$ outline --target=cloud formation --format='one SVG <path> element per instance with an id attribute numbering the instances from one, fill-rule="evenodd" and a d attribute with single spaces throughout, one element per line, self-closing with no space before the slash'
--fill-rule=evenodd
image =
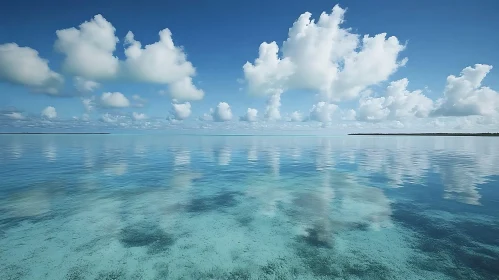
<path id="1" fill-rule="evenodd" d="M 112 24 L 105 19 L 102 15 L 98 14 L 92 19 L 83 23 L 77 28 L 69 28 L 56 31 L 57 39 L 55 43 L 55 49 L 64 54 L 63 69 L 71 74 L 92 80 L 102 80 L 114 78 L 117 76 L 119 69 L 119 61 L 117 57 L 113 55 L 116 48 L 116 44 L 119 40 L 115 35 L 115 29 Z"/>
<path id="2" fill-rule="evenodd" d="M 173 103 L 172 102 L 174 119 L 178 120 L 182 120 L 186 119 L 190 116 L 192 112 L 191 109 L 191 104 L 188 102 L 184 102 L 186 103 Z"/>
<path id="3" fill-rule="evenodd" d="M 22 113 L 18 112 L 9 112 L 11 113 L 6 113 L 3 115 L 10 119 L 15 120 L 24 120 L 25 118 L 25 117 Z"/>
<path id="4" fill-rule="evenodd" d="M 459 77 L 452 75 L 448 76 L 443 98 L 438 100 L 435 115 L 452 116 L 470 116 L 474 115 L 491 116 L 499 114 L 499 93 L 481 84 L 486 75 L 492 70 L 492 66 L 483 64 L 477 64 L 473 67 L 467 67 L 462 70 Z"/>
<path id="5" fill-rule="evenodd" d="M 128 107 L 130 106 L 130 102 L 122 93 L 118 92 L 112 92 L 114 93 L 108 92 L 106 92 L 101 95 L 100 101 L 100 105 L 104 107 L 113 108 L 121 108 Z"/>
<path id="6" fill-rule="evenodd" d="M 159 31 L 159 41 L 143 47 L 141 42 L 136 40 L 133 32 L 129 30 L 124 39 L 124 45 L 125 61 L 120 61 L 114 54 L 119 39 L 115 36 L 116 28 L 99 13 L 92 19 L 83 23 L 77 28 L 69 28 L 56 31 L 57 37 L 55 44 L 55 49 L 64 54 L 63 68 L 69 73 L 87 81 L 97 81 L 121 78 L 148 83 L 169 85 L 169 92 L 173 98 L 181 101 L 192 100 L 201 100 L 205 93 L 194 85 L 192 79 L 196 73 L 195 69 L 187 57 L 182 48 L 175 45 L 172 39 L 172 32 L 167 28 Z M 80 85 L 82 89 L 96 88 L 92 84 Z"/>
<path id="7" fill-rule="evenodd" d="M 75 87 L 79 92 L 84 93 L 92 92 L 100 86 L 100 84 L 94 81 L 90 80 L 89 80 L 78 76 L 73 78 L 73 82 Z"/>
<path id="8" fill-rule="evenodd" d="M 432 100 L 424 95 L 421 90 L 409 91 L 407 88 L 409 81 L 406 78 L 391 82 L 387 88 L 384 96 L 378 97 L 366 96 L 360 99 L 358 111 L 355 115 L 358 121 L 368 121 L 399 120 L 409 119 L 415 117 L 424 118 L 429 116 L 433 109 L 434 105 Z M 350 116 L 353 114 L 351 111 Z"/>
<path id="9" fill-rule="evenodd" d="M 331 122 L 333 118 L 333 113 L 337 110 L 338 106 L 334 104 L 330 104 L 323 101 L 322 101 L 313 106 L 310 111 L 310 115 L 309 119 L 314 121 L 318 121 L 324 123 L 329 123 Z"/>
<path id="10" fill-rule="evenodd" d="M 37 51 L 28 47 L 21 47 L 14 43 L 0 44 L 0 81 L 26 86 L 36 92 L 41 92 L 54 95 L 58 93 L 59 89 L 63 83 L 63 77 L 49 68 L 48 61 L 40 57 Z"/>
<path id="11" fill-rule="evenodd" d="M 232 112 L 230 107 L 228 103 L 224 102 L 221 102 L 217 105 L 216 109 L 212 111 L 212 118 L 214 121 L 221 122 L 230 121 L 232 118 Z"/>
<path id="12" fill-rule="evenodd" d="M 279 94 L 291 89 L 303 89 L 316 91 L 321 101 L 334 102 L 355 98 L 368 87 L 386 80 L 401 66 L 406 63 L 407 59 L 398 60 L 399 54 L 405 48 L 395 36 L 387 37 L 386 32 L 371 37 L 367 35 L 362 37 L 341 26 L 344 20 L 345 10 L 336 5 L 330 14 L 322 13 L 317 23 L 311 18 L 311 14 L 307 12 L 301 15 L 289 30 L 287 39 L 280 50 L 276 42 L 262 43 L 259 49 L 259 56 L 254 63 L 247 62 L 243 67 L 246 80 L 251 93 L 265 95 Z M 283 53 L 279 58 L 279 51 Z"/>
<path id="13" fill-rule="evenodd" d="M 41 113 L 41 116 L 48 119 L 53 119 L 57 117 L 57 113 L 55 108 L 51 106 L 47 106 L 49 107 L 44 108 Z"/>
<path id="14" fill-rule="evenodd" d="M 252 122 L 256 122 L 258 119 L 258 115 L 257 117 L 258 111 L 259 110 L 252 108 L 248 108 L 246 114 L 240 118 L 241 121 Z"/>

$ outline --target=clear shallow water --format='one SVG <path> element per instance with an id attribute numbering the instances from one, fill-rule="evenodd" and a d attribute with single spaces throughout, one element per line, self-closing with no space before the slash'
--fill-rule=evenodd
<path id="1" fill-rule="evenodd" d="M 0 279 L 499 279 L 499 139 L 470 137 L 220 137 L 97 135 L 17 135 L 0 137 Z"/>

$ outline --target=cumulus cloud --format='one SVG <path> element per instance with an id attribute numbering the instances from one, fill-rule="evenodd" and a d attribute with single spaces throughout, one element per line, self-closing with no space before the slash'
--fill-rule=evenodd
<path id="1" fill-rule="evenodd" d="M 84 93 L 88 92 L 92 92 L 100 86 L 100 84 L 94 81 L 85 79 L 85 78 L 76 76 L 78 77 L 74 77 L 73 82 L 76 89 L 80 92 Z"/>
<path id="2" fill-rule="evenodd" d="M 134 112 L 132 114 L 133 119 L 137 121 L 143 120 L 147 119 L 147 117 L 144 113 L 140 113 Z"/>
<path id="3" fill-rule="evenodd" d="M 367 35 L 362 37 L 341 26 L 344 20 L 345 10 L 336 5 L 333 9 L 331 14 L 322 13 L 317 23 L 311 19 L 311 14 L 307 12 L 301 15 L 289 30 L 287 39 L 282 46 L 282 56 L 279 58 L 279 48 L 276 42 L 262 43 L 259 49 L 259 56 L 254 63 L 247 62 L 243 67 L 244 73 L 250 92 L 255 94 L 270 95 L 278 94 L 291 89 L 305 89 L 319 92 L 319 96 L 322 101 L 333 102 L 355 98 L 368 87 L 388 79 L 390 75 L 407 62 L 407 59 L 398 60 L 399 53 L 405 48 L 395 36 L 387 38 L 386 32 L 371 37 Z"/>
<path id="4" fill-rule="evenodd" d="M 125 61 L 120 61 L 114 54 L 118 40 L 115 34 L 116 28 L 100 14 L 89 21 L 84 22 L 77 28 L 70 28 L 56 31 L 57 37 L 55 48 L 66 56 L 62 67 L 69 73 L 91 81 L 96 80 L 114 79 L 119 77 L 147 83 L 168 84 L 170 93 L 173 98 L 180 100 L 201 100 L 205 93 L 194 85 L 192 79 L 196 73 L 194 66 L 188 60 L 182 48 L 174 45 L 170 29 L 164 29 L 159 32 L 159 41 L 149 45 L 142 46 L 141 42 L 137 41 L 130 30 L 125 37 L 124 44 Z"/>
<path id="5" fill-rule="evenodd" d="M 438 100 L 435 115 L 452 116 L 469 116 L 473 115 L 490 116 L 499 114 L 499 93 L 485 86 L 481 85 L 482 81 L 491 70 L 493 66 L 482 64 L 477 64 L 473 67 L 467 67 L 462 70 L 459 77 L 452 75 L 448 76 L 443 98 Z"/>
<path id="6" fill-rule="evenodd" d="M 230 107 L 228 103 L 224 102 L 220 102 L 216 108 L 216 109 L 212 111 L 212 116 L 213 120 L 219 122 L 230 121 L 232 118 L 232 112 Z"/>
<path id="7" fill-rule="evenodd" d="M 342 120 L 349 121 L 357 120 L 356 119 L 357 112 L 355 110 L 351 109 L 347 110 L 342 112 Z"/>
<path id="8" fill-rule="evenodd" d="M 22 113 L 18 112 L 12 112 L 8 113 L 5 113 L 4 116 L 10 119 L 15 120 L 24 120 L 25 118 L 25 117 Z"/>
<path id="9" fill-rule="evenodd" d="M 89 112 L 93 110 L 95 105 L 95 97 L 93 96 L 89 98 L 82 98 L 81 100 L 86 112 Z"/>
<path id="10" fill-rule="evenodd" d="M 292 122 L 302 122 L 304 119 L 304 117 L 302 113 L 298 111 L 295 111 L 291 113 L 290 116 L 289 120 Z"/>
<path id="11" fill-rule="evenodd" d="M 56 31 L 57 39 L 55 43 L 55 48 L 66 56 L 63 62 L 63 68 L 69 73 L 92 80 L 98 80 L 114 78 L 118 74 L 119 68 L 119 59 L 112 55 L 116 48 L 116 44 L 119 40 L 115 35 L 115 29 L 112 24 L 105 19 L 102 15 L 98 14 L 92 19 L 83 23 L 77 28 L 69 28 Z"/>
<path id="12" fill-rule="evenodd" d="M 248 108 L 246 113 L 244 116 L 240 117 L 240 120 L 243 121 L 251 122 L 255 122 L 258 120 L 257 113 L 258 115 L 258 110 L 253 108 Z"/>
<path id="13" fill-rule="evenodd" d="M 126 47 L 125 52 L 126 57 L 125 65 L 128 75 L 137 80 L 145 82 L 164 84 L 169 84 L 169 91 L 173 98 L 180 100 L 199 100 L 203 98 L 204 92 L 196 88 L 192 82 L 192 78 L 195 74 L 195 69 L 190 61 L 188 61 L 185 54 L 182 49 L 174 45 L 172 38 L 172 32 L 168 29 L 164 29 L 159 32 L 160 41 L 147 45 L 143 49 L 140 42 L 135 40 L 133 32 L 129 31 L 125 38 Z"/>
<path id="14" fill-rule="evenodd" d="M 281 105 L 280 100 L 280 95 L 281 94 L 278 93 L 271 95 L 267 101 L 266 107 L 265 118 L 268 120 L 273 121 L 281 119 L 281 117 L 279 109 Z"/>
<path id="15" fill-rule="evenodd" d="M 173 114 L 175 119 L 178 120 L 183 120 L 188 118 L 191 114 L 191 104 L 188 102 L 184 102 L 186 103 L 172 103 L 173 109 Z"/>
<path id="16" fill-rule="evenodd" d="M 338 106 L 334 104 L 330 104 L 323 101 L 321 101 L 314 105 L 310 111 L 310 115 L 309 119 L 311 120 L 318 121 L 324 123 L 329 123 L 331 122 L 333 118 L 333 113 L 337 110 Z"/>
<path id="17" fill-rule="evenodd" d="M 118 92 L 110 93 L 112 92 L 106 92 L 104 93 L 103 93 L 100 99 L 100 102 L 101 106 L 105 107 L 116 108 L 121 108 L 128 107 L 130 106 L 130 102 L 122 93 Z"/>
<path id="18" fill-rule="evenodd" d="M 51 106 L 49 106 L 42 110 L 41 115 L 41 116 L 46 118 L 49 119 L 53 119 L 57 117 L 57 113 L 55 108 Z"/>
<path id="19" fill-rule="evenodd" d="M 409 91 L 407 88 L 409 81 L 405 78 L 403 79 L 391 82 L 387 88 L 384 96 L 380 97 L 374 97 L 368 96 L 364 97 L 359 100 L 359 108 L 356 116 L 358 120 L 365 121 L 370 121 L 397 120 L 401 120 L 416 117 L 424 118 L 429 116 L 433 109 L 434 105 L 432 100 L 424 95 L 421 90 Z"/>
<path id="20" fill-rule="evenodd" d="M 63 77 L 49 68 L 48 61 L 39 57 L 39 53 L 35 50 L 28 47 L 21 47 L 14 43 L 0 44 L 0 80 L 14 84 L 26 86 L 36 91 L 52 94 L 57 94 L 60 86 L 63 84 Z"/>

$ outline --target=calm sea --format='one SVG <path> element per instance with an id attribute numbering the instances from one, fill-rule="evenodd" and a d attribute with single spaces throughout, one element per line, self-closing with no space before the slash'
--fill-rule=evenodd
<path id="1" fill-rule="evenodd" d="M 283 137 L 123 135 L 4 135 L 0 137 L 0 279 L 499 279 L 499 138 L 463 137 Z"/>

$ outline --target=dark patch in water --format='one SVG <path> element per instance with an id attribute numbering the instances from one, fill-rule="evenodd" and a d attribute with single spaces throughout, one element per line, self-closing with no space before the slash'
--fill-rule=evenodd
<path id="1" fill-rule="evenodd" d="M 96 280 L 119 280 L 126 279 L 126 273 L 122 270 L 116 270 L 112 271 L 103 271 L 99 272 L 99 273 L 95 279 Z"/>
<path id="2" fill-rule="evenodd" d="M 248 269 L 240 267 L 230 271 L 226 271 L 220 268 L 214 268 L 208 271 L 202 272 L 195 272 L 191 275 L 190 275 L 189 279 L 206 279 L 241 280 L 246 280 L 251 279 L 251 273 Z"/>
<path id="3" fill-rule="evenodd" d="M 211 211 L 220 210 L 227 208 L 236 206 L 239 202 L 237 198 L 238 196 L 242 196 L 243 194 L 242 192 L 234 191 L 224 191 L 226 192 L 221 192 L 214 196 L 202 198 L 198 198 L 194 199 L 188 204 L 186 208 L 188 212 L 195 213 Z"/>
<path id="4" fill-rule="evenodd" d="M 484 245 L 488 245 L 497 246 L 497 239 L 499 235 L 499 224 L 485 224 L 468 221 L 457 221 L 453 222 L 438 220 L 428 216 L 420 209 L 398 204 L 396 207 L 392 217 L 396 221 L 418 233 L 418 239 L 414 247 L 429 256 L 428 260 L 413 259 L 411 262 L 416 266 L 423 270 L 440 272 L 456 279 L 496 279 L 499 274 L 499 268 L 498 263 L 499 255 L 495 252 L 486 248 Z M 446 267 L 445 263 L 450 263 Z"/>
<path id="5" fill-rule="evenodd" d="M 27 272 L 24 268 L 18 265 L 10 265 L 5 267 L 0 270 L 0 276 L 5 277 L 7 278 L 1 278 L 4 279 L 10 279 L 15 280 L 20 279 L 24 279 L 24 276 L 26 276 Z"/>
<path id="6" fill-rule="evenodd" d="M 321 227 L 312 227 L 314 228 L 307 229 L 307 236 L 302 236 L 298 238 L 302 240 L 306 243 L 311 246 L 317 247 L 332 248 L 333 243 L 332 238 L 332 232 L 329 232 L 321 229 Z"/>
<path id="7" fill-rule="evenodd" d="M 247 215 L 243 216 L 241 216 L 237 218 L 237 220 L 241 226 L 246 227 L 250 225 L 250 224 L 254 219 L 254 217 Z"/>
<path id="8" fill-rule="evenodd" d="M 68 280 L 81 280 L 86 279 L 86 275 L 89 273 L 86 273 L 86 268 L 78 266 L 76 267 L 74 267 L 70 268 L 66 274 L 65 279 Z"/>
<path id="9" fill-rule="evenodd" d="M 162 230 L 156 225 L 142 224 L 136 224 L 138 225 L 128 226 L 121 230 L 119 239 L 123 246 L 127 248 L 136 247 L 148 247 L 148 253 L 153 254 L 160 253 L 168 250 L 170 246 L 174 245 L 175 240 L 172 235 Z"/>

